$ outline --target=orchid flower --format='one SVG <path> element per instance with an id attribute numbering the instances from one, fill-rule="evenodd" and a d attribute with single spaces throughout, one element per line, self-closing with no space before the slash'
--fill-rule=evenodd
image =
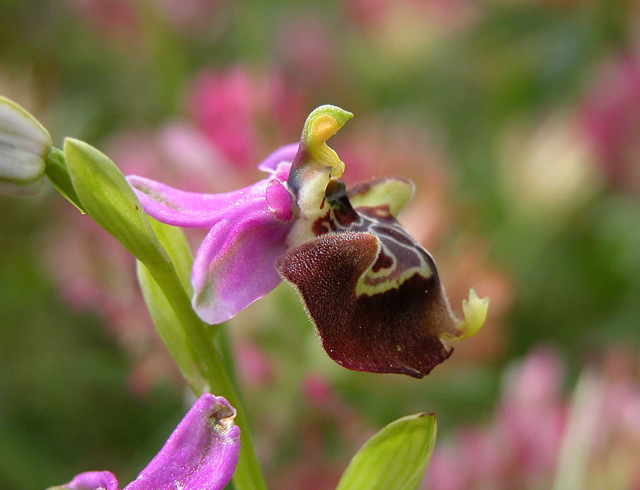
<path id="1" fill-rule="evenodd" d="M 335 106 L 325 105 L 314 110 L 305 121 L 300 143 L 281 147 L 258 166 L 268 177 L 246 188 L 222 194 L 203 194 L 181 191 L 139 176 L 128 177 L 147 214 L 160 221 L 175 226 L 209 228 L 209 232 L 197 253 L 192 272 L 193 306 L 201 318 L 208 323 L 223 322 L 268 293 L 284 279 L 297 289 L 330 357 L 344 367 L 355 370 L 384 373 L 399 373 L 421 378 L 450 356 L 452 343 L 474 334 L 486 320 L 488 299 L 479 299 L 472 288 L 463 305 L 464 320 L 460 320 L 453 314 L 431 255 L 412 238 L 396 220 L 397 215 L 414 193 L 413 183 L 399 178 L 380 179 L 347 188 L 339 179 L 346 166 L 326 143 L 353 115 Z"/>
<path id="2" fill-rule="evenodd" d="M 235 410 L 224 398 L 205 393 L 196 402 L 171 435 L 161 450 L 144 470 L 123 490 L 222 490 L 231 479 L 236 466 L 240 449 L 240 428 L 234 424 Z M 108 471 L 94 471 L 79 474 L 68 483 L 48 490 L 119 490 L 119 483 L 114 474 Z"/>

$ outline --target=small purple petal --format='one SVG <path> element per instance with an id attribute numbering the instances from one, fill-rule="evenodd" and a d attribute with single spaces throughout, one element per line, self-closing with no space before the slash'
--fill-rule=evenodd
<path id="1" fill-rule="evenodd" d="M 291 163 L 294 159 L 298 150 L 299 143 L 293 143 L 281 147 L 273 152 L 258 165 L 258 170 L 268 173 L 275 173 L 278 166 L 281 162 L 286 162 Z"/>
<path id="2" fill-rule="evenodd" d="M 275 269 L 275 262 L 285 249 L 285 241 L 290 229 L 290 225 L 279 220 L 277 216 L 283 217 L 282 211 L 273 213 L 265 198 L 262 202 L 229 212 L 224 219 L 214 226 L 206 237 L 196 255 L 193 268 L 192 281 L 194 288 L 193 306 L 196 311 L 203 320 L 211 324 L 220 323 L 229 319 L 250 304 L 267 294 L 282 281 Z M 277 204 L 281 196 L 274 189 L 271 202 Z"/>
<path id="3" fill-rule="evenodd" d="M 264 198 L 266 188 L 269 181 L 265 179 L 245 188 L 232 192 L 217 194 L 207 194 L 181 191 L 161 183 L 138 176 L 127 176 L 128 180 L 136 192 L 145 211 L 148 215 L 166 224 L 189 228 L 205 228 L 210 227 L 221 219 L 221 215 L 231 208 L 241 207 L 246 202 Z"/>
<path id="4" fill-rule="evenodd" d="M 278 220 L 284 223 L 288 222 L 293 218 L 292 198 L 289 192 L 280 181 L 276 179 L 272 179 L 268 183 L 265 194 L 265 198 L 268 206 Z"/>
<path id="5" fill-rule="evenodd" d="M 205 393 L 196 402 L 169 438 L 162 449 L 144 470 L 139 475 L 137 479 L 125 487 L 125 490 L 222 490 L 230 480 L 237 464 L 240 447 L 240 429 L 234 424 L 235 410 L 224 398 Z"/>
<path id="6" fill-rule="evenodd" d="M 94 471 L 78 474 L 73 480 L 63 487 L 72 490 L 119 490 L 119 484 L 117 479 L 114 474 L 108 471 Z"/>

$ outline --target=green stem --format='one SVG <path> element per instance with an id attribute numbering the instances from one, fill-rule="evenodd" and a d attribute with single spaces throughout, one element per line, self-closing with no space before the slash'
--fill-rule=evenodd
<path id="1" fill-rule="evenodd" d="M 189 346 L 196 361 L 200 367 L 211 391 L 217 395 L 224 396 L 237 410 L 236 422 L 240 426 L 242 446 L 236 470 L 233 477 L 235 486 L 239 490 L 264 490 L 266 487 L 250 432 L 247 418 L 239 397 L 226 371 L 220 355 L 211 340 L 211 336 L 206 332 L 205 328 L 215 328 L 204 324 L 196 314 L 180 282 L 173 266 L 170 262 L 166 267 L 155 267 L 150 269 L 151 274 L 163 291 L 180 321 L 189 342 Z"/>

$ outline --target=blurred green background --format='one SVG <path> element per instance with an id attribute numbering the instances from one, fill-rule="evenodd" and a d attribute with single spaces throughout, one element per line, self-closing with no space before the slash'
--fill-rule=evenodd
<path id="1" fill-rule="evenodd" d="M 256 180 L 256 164 L 277 146 L 296 141 L 307 113 L 324 102 L 339 105 L 357 115 L 331 143 L 348 166 L 344 177 L 350 182 L 389 174 L 409 176 L 418 184 L 414 203 L 399 220 L 433 253 L 456 310 L 472 285 L 492 300 L 489 320 L 478 336 L 457 347 L 453 357 L 423 380 L 349 372 L 328 361 L 294 293 L 284 285 L 239 315 L 227 326 L 264 467 L 273 488 L 332 488 L 352 454 L 373 431 L 396 418 L 419 411 L 437 411 L 440 443 L 465 425 L 489 423 L 500 399 L 505 366 L 541 345 L 556 349 L 566 366 L 565 389 L 570 391 L 582 367 L 624 357 L 624 369 L 636 377 L 639 370 L 640 306 L 640 6 L 634 1 L 525 0 L 480 2 L 460 0 L 301 2 L 227 2 L 220 0 L 68 0 L 59 2 L 0 0 L 0 93 L 25 106 L 49 129 L 58 147 L 66 135 L 84 139 L 109 154 L 125 173 L 135 173 L 190 190 L 219 193 Z M 133 259 L 49 188 L 44 195 L 27 199 L 0 198 L 0 489 L 27 490 L 61 484 L 83 470 L 111 469 L 125 485 L 144 467 L 183 415 L 188 400 L 184 386 L 155 334 L 136 288 Z M 190 235 L 195 249 L 202 235 Z"/>

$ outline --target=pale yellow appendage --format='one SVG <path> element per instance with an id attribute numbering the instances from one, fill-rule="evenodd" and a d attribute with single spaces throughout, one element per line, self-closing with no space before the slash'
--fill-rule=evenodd
<path id="1" fill-rule="evenodd" d="M 481 298 L 478 297 L 474 288 L 469 289 L 469 300 L 462 300 L 462 307 L 464 316 L 464 320 L 460 321 L 457 326 L 458 330 L 460 331 L 460 335 L 450 339 L 456 341 L 460 341 L 473 335 L 483 326 L 486 320 L 489 306 L 489 297 Z"/>

